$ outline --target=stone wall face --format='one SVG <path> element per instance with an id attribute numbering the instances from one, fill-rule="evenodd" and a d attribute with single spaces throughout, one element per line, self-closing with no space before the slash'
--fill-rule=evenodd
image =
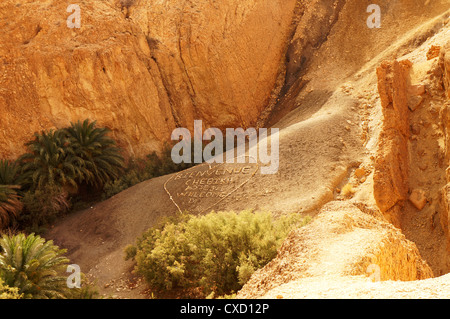
<path id="1" fill-rule="evenodd" d="M 399 214 L 403 201 L 407 199 L 408 193 L 408 168 L 409 164 L 407 143 L 409 136 L 409 121 L 408 98 L 407 93 L 408 83 L 407 76 L 410 66 L 407 62 L 389 61 L 384 61 L 381 66 L 377 68 L 378 85 L 383 115 L 383 125 L 379 140 L 378 151 L 374 167 L 374 196 L 378 206 L 388 220 L 398 227 L 400 226 Z"/>
<path id="2" fill-rule="evenodd" d="M 260 114 L 270 99 L 288 43 L 296 0 L 231 0 L 215 2 L 207 1 L 165 1 L 161 3 L 146 0 L 134 1 L 130 7 L 121 6 L 119 1 L 78 1 L 81 15 L 81 28 L 68 28 L 67 19 L 70 15 L 65 2 L 37 1 L 16 5 L 17 1 L 7 0 L 0 3 L 0 44 L 0 157 L 15 158 L 24 151 L 23 144 L 32 138 L 34 132 L 68 125 L 72 122 L 88 118 L 112 129 L 114 136 L 129 155 L 143 156 L 154 150 L 160 150 L 175 127 L 192 128 L 194 119 L 202 119 L 205 127 L 253 127 Z"/>
<path id="3" fill-rule="evenodd" d="M 442 83 L 447 100 L 441 111 L 441 115 L 443 126 L 445 145 L 445 162 L 447 166 L 446 173 L 446 177 L 448 184 L 442 188 L 441 195 L 442 193 L 442 207 L 440 221 L 442 227 L 447 237 L 447 249 L 450 250 L 450 231 L 449 227 L 450 221 L 450 42 L 445 46 L 440 49 L 439 63 L 442 73 Z"/>

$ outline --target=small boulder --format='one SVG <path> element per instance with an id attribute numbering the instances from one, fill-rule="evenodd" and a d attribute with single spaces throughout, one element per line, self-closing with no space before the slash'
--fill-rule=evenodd
<path id="1" fill-rule="evenodd" d="M 364 168 L 358 168 L 355 170 L 355 174 L 358 179 L 359 179 L 365 176 L 366 174 L 366 172 Z"/>
<path id="2" fill-rule="evenodd" d="M 423 209 L 427 202 L 427 200 L 426 195 L 424 191 L 420 189 L 414 189 L 411 193 L 410 197 L 409 198 L 410 201 L 419 211 Z"/>
<path id="3" fill-rule="evenodd" d="M 423 97 L 419 95 L 408 96 L 408 106 L 411 111 L 414 111 L 419 107 L 423 100 Z"/>
<path id="4" fill-rule="evenodd" d="M 441 47 L 439 46 L 432 45 L 428 51 L 426 55 L 427 56 L 427 60 L 430 60 L 434 58 L 439 57 Z"/>
<path id="5" fill-rule="evenodd" d="M 414 95 L 416 96 L 423 95 L 425 92 L 425 86 L 422 84 L 417 84 L 413 85 L 410 85 L 408 89 L 410 95 Z"/>

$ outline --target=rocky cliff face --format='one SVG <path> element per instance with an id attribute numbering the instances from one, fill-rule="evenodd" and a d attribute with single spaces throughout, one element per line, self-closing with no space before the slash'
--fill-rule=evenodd
<path id="1" fill-rule="evenodd" d="M 400 227 L 399 215 L 398 210 L 401 209 L 403 201 L 407 199 L 408 193 L 408 168 L 409 162 L 407 142 L 410 134 L 409 130 L 409 113 L 407 99 L 407 81 L 409 69 L 412 66 L 406 61 L 399 62 L 395 61 L 392 62 L 384 62 L 381 66 L 377 68 L 378 86 L 383 115 L 383 129 L 380 135 L 379 153 L 375 163 L 374 178 L 374 196 L 377 202 L 379 208 L 394 225 Z"/>
<path id="2" fill-rule="evenodd" d="M 450 251 L 450 231 L 449 227 L 450 223 L 450 42 L 443 48 L 441 48 L 441 53 L 439 59 L 439 63 L 444 77 L 442 77 L 444 90 L 447 97 L 447 102 L 442 106 L 441 115 L 443 126 L 445 146 L 444 145 L 445 158 L 445 162 L 447 166 L 445 175 L 447 184 L 441 189 L 442 198 L 441 199 L 442 210 L 441 211 L 440 222 L 447 238 L 447 250 Z"/>
<path id="3" fill-rule="evenodd" d="M 135 0 L 73 1 L 80 9 L 80 28 L 68 28 L 67 20 L 74 12 L 67 12 L 68 3 L 49 0 L 3 0 L 0 7 L 0 157 L 14 158 L 23 152 L 23 144 L 36 131 L 64 126 L 79 119 L 90 118 L 112 129 L 114 136 L 129 155 L 142 156 L 161 147 L 175 127 L 193 127 L 193 119 L 202 119 L 205 127 L 247 127 L 274 124 L 284 112 L 300 105 L 296 96 L 312 78 L 303 78 L 314 61 L 326 61 L 321 78 L 326 77 L 341 63 L 353 66 L 336 73 L 348 75 L 358 69 L 367 59 L 387 47 L 399 33 L 397 26 L 398 14 L 416 17 L 401 23 L 407 29 L 421 19 L 438 13 L 439 8 L 430 5 L 428 0 L 420 0 L 426 10 L 415 12 L 411 0 L 405 0 L 389 8 L 384 6 L 383 27 L 391 30 L 389 34 L 382 32 L 374 38 L 385 39 L 373 46 L 374 33 L 364 25 L 367 5 L 357 1 L 337 0 L 243 0 L 209 1 L 167 0 L 163 1 Z M 325 51 L 327 56 L 316 56 L 317 50 L 331 39 L 338 44 L 339 50 Z M 353 54 L 354 45 L 347 39 L 349 31 L 362 42 L 362 54 Z M 273 121 L 267 122 L 270 113 Z"/>
<path id="4" fill-rule="evenodd" d="M 440 50 L 439 64 L 443 72 L 443 82 L 446 96 L 450 99 L 450 46 L 450 41 L 445 47 Z"/>
<path id="5" fill-rule="evenodd" d="M 61 127 L 79 119 L 90 118 L 112 129 L 114 136 L 129 154 L 140 156 L 160 148 L 176 126 L 192 128 L 194 119 L 203 119 L 204 126 L 225 127 L 248 127 L 254 125 L 265 105 L 270 101 L 290 32 L 295 0 L 260 1 L 250 0 L 244 1 L 232 0 L 223 2 L 197 1 L 166 1 L 156 3 L 152 1 L 78 1 L 81 19 L 80 28 L 69 28 L 66 21 L 73 12 L 66 12 L 68 3 L 51 1 L 7 1 L 0 3 L 0 26 L 2 30 L 0 45 L 0 156 L 12 158 L 23 152 L 23 143 L 29 140 L 33 133 L 45 129 Z"/>
<path id="6" fill-rule="evenodd" d="M 448 151 L 449 147 L 448 86 L 448 72 L 446 58 L 448 51 L 447 37 L 442 36 L 442 46 L 424 46 L 428 52 L 423 49 L 397 60 L 383 62 L 377 69 L 378 88 L 383 117 L 376 158 L 374 163 L 373 194 L 378 207 L 385 217 L 396 226 L 400 228 L 414 240 L 434 271 L 439 274 L 448 272 L 447 254 L 450 248 L 449 233 L 449 181 L 448 176 L 449 158 Z M 424 249 L 431 238 L 440 244 L 434 245 L 435 249 Z M 443 232 L 439 234 L 435 229 L 439 229 L 439 223 Z M 421 225 L 418 232 L 417 225 Z"/>

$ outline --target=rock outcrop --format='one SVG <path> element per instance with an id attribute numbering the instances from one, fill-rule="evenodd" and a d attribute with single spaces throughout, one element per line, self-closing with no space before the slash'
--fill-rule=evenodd
<path id="1" fill-rule="evenodd" d="M 146 0 L 132 1 L 78 1 L 81 19 L 80 28 L 68 28 L 67 21 L 74 12 L 67 12 L 68 3 L 47 1 L 18 1 L 6 0 L 0 4 L 0 115 L 0 157 L 14 158 L 23 152 L 23 145 L 37 131 L 65 126 L 79 119 L 90 118 L 112 129 L 114 136 L 129 155 L 143 156 L 151 151 L 160 149 L 165 141 L 169 140 L 171 131 L 178 126 L 192 128 L 194 119 L 202 119 L 205 126 L 223 127 L 249 127 L 255 125 L 259 115 L 270 99 L 287 46 L 296 0 L 259 1 L 247 0 L 233 0 L 220 2 L 200 1 L 166 1 L 158 3 Z"/>
<path id="2" fill-rule="evenodd" d="M 443 72 L 443 82 L 447 98 L 449 98 L 450 100 L 450 42 L 449 41 L 440 51 L 439 63 Z"/>
<path id="3" fill-rule="evenodd" d="M 365 213 L 355 206 L 346 202 L 330 202 L 324 206 L 312 222 L 303 227 L 292 232 L 284 242 L 278 253 L 277 257 L 263 268 L 255 272 L 249 281 L 238 293 L 238 297 L 245 298 L 255 298 L 262 297 L 278 287 L 307 277 L 311 285 L 318 282 L 327 282 L 327 279 L 337 280 L 344 277 L 362 276 L 366 277 L 366 282 L 374 281 L 397 280 L 407 281 L 430 278 L 433 276 L 432 270 L 422 259 L 414 243 L 408 241 L 402 233 L 390 223 L 386 222 L 382 216 L 369 212 Z"/>
<path id="4" fill-rule="evenodd" d="M 342 62 L 330 60 L 325 69 L 340 63 L 351 63 L 356 57 L 359 61 L 345 72 L 347 76 L 365 63 L 367 53 L 355 55 L 346 49 L 355 47 L 350 41 L 344 45 L 350 24 L 354 36 L 361 40 L 372 39 L 373 33 L 369 28 L 359 28 L 367 17 L 366 5 L 357 1 L 337 0 L 332 2 L 321 0 L 244 0 L 208 1 L 169 0 L 165 1 L 131 0 L 77 1 L 80 11 L 80 28 L 68 28 L 67 23 L 74 12 L 67 12 L 68 3 L 47 1 L 4 0 L 0 5 L 0 136 L 0 157 L 14 158 L 24 152 L 23 144 L 37 131 L 65 126 L 79 119 L 90 118 L 113 130 L 113 134 L 128 155 L 143 156 L 151 151 L 161 149 L 175 127 L 193 128 L 193 119 L 202 119 L 205 127 L 248 127 L 265 125 L 270 118 L 279 119 L 271 110 L 279 108 L 289 110 L 297 106 L 296 96 L 311 78 L 303 79 L 319 48 L 331 37 L 339 24 L 337 41 L 344 47 L 328 55 L 343 54 Z M 385 27 L 398 22 L 397 13 L 412 14 L 419 20 L 419 14 L 406 5 L 410 0 L 392 6 L 384 16 Z M 380 37 L 386 41 L 373 46 L 370 41 L 362 46 L 373 55 L 373 47 L 380 51 L 390 43 L 391 38 L 380 32 Z M 438 14 L 439 8 L 433 9 L 427 0 L 421 0 L 427 9 L 426 15 Z M 411 27 L 413 22 L 405 22 L 406 26 Z M 340 16 L 345 21 L 337 24 Z"/>
<path id="5" fill-rule="evenodd" d="M 450 228 L 449 230 L 450 222 L 450 101 L 448 101 L 442 108 L 441 115 L 444 128 L 445 138 L 445 162 L 447 166 L 446 173 L 446 179 L 448 184 L 442 188 L 441 192 L 442 196 L 441 198 L 442 202 L 441 203 L 442 207 L 440 219 L 441 226 L 443 229 L 447 238 L 447 250 L 450 251 Z M 450 99 L 450 41 L 445 47 L 441 49 L 441 54 L 439 58 L 439 64 L 443 73 L 442 77 L 445 93 L 448 99 Z"/>
<path id="6" fill-rule="evenodd" d="M 408 196 L 408 173 L 409 163 L 407 142 L 409 138 L 409 122 L 408 97 L 407 93 L 408 83 L 408 73 L 411 65 L 406 61 L 399 62 L 397 61 L 389 62 L 385 61 L 381 66 L 377 68 L 378 84 L 378 89 L 380 97 L 383 115 L 383 124 L 382 131 L 379 138 L 378 154 L 374 166 L 374 197 L 378 206 L 383 213 L 396 227 L 400 227 L 399 210 L 401 209 L 403 202 Z"/>

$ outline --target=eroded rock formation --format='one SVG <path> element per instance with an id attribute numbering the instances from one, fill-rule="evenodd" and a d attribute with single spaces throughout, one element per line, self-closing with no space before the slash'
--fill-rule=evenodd
<path id="1" fill-rule="evenodd" d="M 450 42 L 440 50 L 440 56 L 439 61 L 441 68 L 443 72 L 443 82 L 445 90 L 447 96 L 450 100 Z"/>
<path id="2" fill-rule="evenodd" d="M 0 156 L 12 158 L 23 152 L 23 143 L 29 140 L 34 132 L 45 129 L 61 127 L 79 119 L 90 118 L 111 129 L 128 154 L 142 156 L 151 151 L 160 149 L 164 141 L 168 140 L 173 129 L 178 126 L 192 128 L 194 119 L 202 119 L 205 126 L 223 127 L 249 127 L 254 125 L 260 113 L 270 99 L 286 49 L 296 0 L 232 1 L 215 2 L 205 1 L 166 1 L 158 3 L 147 1 L 78 1 L 81 15 L 81 28 L 68 28 L 67 20 L 72 12 L 66 12 L 67 3 L 47 1 L 32 2 L 7 0 L 0 3 L 0 26 L 2 30 L 0 45 Z"/>
<path id="3" fill-rule="evenodd" d="M 447 248 L 450 252 L 450 232 L 449 228 L 450 222 L 450 101 L 448 101 L 443 107 L 441 113 L 445 136 L 445 162 L 447 166 L 446 173 L 446 179 L 448 184 L 442 188 L 442 207 L 440 219 L 441 225 L 447 237 Z M 443 84 L 447 98 L 450 99 L 450 42 L 441 50 L 441 54 L 439 59 L 439 63 L 443 73 L 442 80 L 443 78 Z"/>
<path id="4" fill-rule="evenodd" d="M 257 298 L 263 296 L 273 289 L 283 284 L 303 278 L 313 278 L 314 283 L 322 280 L 321 278 L 335 278 L 350 276 L 367 275 L 373 267 L 378 280 L 401 280 L 406 281 L 430 278 L 434 275 L 430 268 L 422 259 L 415 245 L 406 239 L 402 233 L 391 224 L 384 221 L 382 217 L 375 214 L 364 213 L 355 206 L 346 202 L 330 202 L 324 206 L 311 223 L 292 232 L 278 251 L 278 256 L 263 268 L 257 271 L 239 292 L 238 297 L 245 298 Z"/>
<path id="5" fill-rule="evenodd" d="M 403 200 L 407 199 L 408 191 L 408 173 L 409 163 L 407 142 L 409 137 L 409 115 L 407 95 L 408 80 L 408 72 L 411 65 L 406 62 L 402 62 L 394 61 L 392 62 L 384 62 L 381 66 L 377 68 L 378 85 L 383 115 L 383 127 L 380 136 L 378 155 L 375 162 L 374 169 L 374 197 L 379 208 L 392 223 L 398 227 L 400 226 L 399 213 Z"/>

